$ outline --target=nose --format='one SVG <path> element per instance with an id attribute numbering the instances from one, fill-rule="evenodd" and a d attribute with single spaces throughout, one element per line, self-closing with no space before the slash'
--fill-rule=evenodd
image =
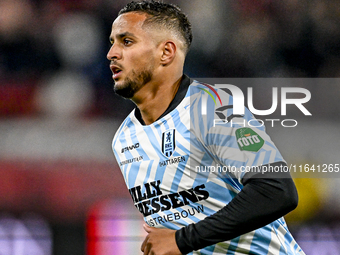
<path id="1" fill-rule="evenodd" d="M 107 54 L 107 59 L 111 61 L 112 60 L 116 59 L 120 59 L 121 57 L 121 52 L 118 46 L 114 44 L 113 43 L 109 50 Z"/>

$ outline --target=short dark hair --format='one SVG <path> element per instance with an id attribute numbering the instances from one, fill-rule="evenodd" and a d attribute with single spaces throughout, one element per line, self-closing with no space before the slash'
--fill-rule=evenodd
<path id="1" fill-rule="evenodd" d="M 146 14 L 149 16 L 144 22 L 144 24 L 157 24 L 175 32 L 178 34 L 178 31 L 184 44 L 186 52 L 188 51 L 192 41 L 192 34 L 191 25 L 187 17 L 181 10 L 179 7 L 173 4 L 163 3 L 158 1 L 150 0 L 145 0 L 141 1 L 133 1 L 125 6 L 118 14 L 119 15 L 130 12 L 141 12 Z"/>

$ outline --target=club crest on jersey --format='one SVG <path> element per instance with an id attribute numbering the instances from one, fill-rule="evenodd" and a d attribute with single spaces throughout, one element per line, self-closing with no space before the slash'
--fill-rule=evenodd
<path id="1" fill-rule="evenodd" d="M 169 129 L 162 133 L 162 152 L 166 157 L 170 157 L 175 149 L 175 129 Z"/>

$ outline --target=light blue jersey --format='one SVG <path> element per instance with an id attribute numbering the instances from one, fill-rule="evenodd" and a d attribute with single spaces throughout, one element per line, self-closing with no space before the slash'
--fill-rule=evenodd
<path id="1" fill-rule="evenodd" d="M 217 89 L 217 94 L 212 93 L 207 86 L 196 81 L 191 84 L 185 97 L 176 108 L 157 121 L 150 125 L 142 125 L 135 116 L 135 110 L 126 118 L 118 130 L 113 141 L 113 150 L 136 208 L 144 215 L 145 222 L 153 227 L 179 229 L 189 224 L 198 222 L 222 208 L 232 200 L 243 188 L 242 179 L 245 173 L 251 171 L 253 166 L 259 166 L 284 161 L 280 153 L 263 128 L 246 109 L 244 116 L 234 116 L 228 121 L 220 116 L 232 116 L 232 107 L 220 107 L 232 104 L 233 97 L 221 90 Z M 284 219 L 280 218 L 272 223 L 254 231 L 242 235 L 234 239 L 216 244 L 191 253 L 208 255 L 227 254 L 273 254 L 277 255 L 292 254 L 304 254 L 289 232 Z"/>

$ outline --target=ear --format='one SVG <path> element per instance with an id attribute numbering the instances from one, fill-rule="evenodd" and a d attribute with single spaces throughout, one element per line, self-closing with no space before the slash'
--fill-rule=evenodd
<path id="1" fill-rule="evenodd" d="M 177 48 L 176 44 L 172 41 L 166 41 L 163 45 L 161 60 L 161 64 L 164 66 L 170 64 L 173 60 L 176 54 Z"/>

